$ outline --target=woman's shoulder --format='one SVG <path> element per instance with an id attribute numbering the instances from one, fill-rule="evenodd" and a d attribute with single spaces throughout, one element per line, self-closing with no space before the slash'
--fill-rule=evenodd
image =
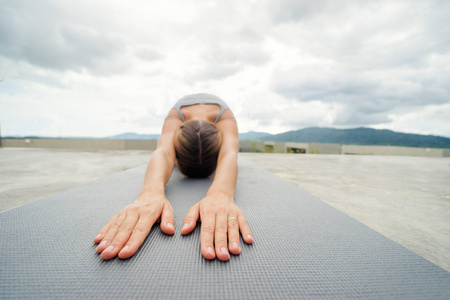
<path id="1" fill-rule="evenodd" d="M 227 108 L 222 114 L 220 118 L 217 123 L 228 120 L 232 120 L 236 121 L 236 119 L 232 111 L 230 110 L 232 109 Z"/>
<path id="2" fill-rule="evenodd" d="M 217 128 L 224 134 L 229 135 L 227 134 L 236 135 L 236 137 L 238 132 L 237 127 L 237 121 L 234 115 L 231 110 L 227 109 L 222 115 L 219 120 L 216 124 Z"/>
<path id="3" fill-rule="evenodd" d="M 173 108 L 172 108 L 167 115 L 164 122 L 163 128 L 163 132 L 168 131 L 172 131 L 175 129 L 179 128 L 183 122 L 183 121 L 178 114 L 177 110 Z"/>
<path id="4" fill-rule="evenodd" d="M 182 121 L 177 109 L 173 107 L 174 108 L 171 108 L 166 117 L 166 120 L 171 119 L 180 119 L 178 120 Z"/>

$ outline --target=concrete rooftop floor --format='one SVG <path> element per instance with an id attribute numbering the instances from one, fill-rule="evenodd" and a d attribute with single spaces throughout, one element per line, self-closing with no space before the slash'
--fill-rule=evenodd
<path id="1" fill-rule="evenodd" d="M 323 155 L 241 153 L 240 155 L 252 160 L 277 175 L 296 184 L 304 190 L 389 238 L 449 271 L 450 265 L 450 158 Z M 101 150 L 91 151 L 81 150 L 21 148 L 0 148 L 0 211 L 4 211 L 92 181 L 102 177 L 147 163 L 152 151 L 105 151 Z"/>

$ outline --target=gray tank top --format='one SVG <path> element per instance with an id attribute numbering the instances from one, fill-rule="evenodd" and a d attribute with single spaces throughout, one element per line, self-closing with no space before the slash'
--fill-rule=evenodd
<path id="1" fill-rule="evenodd" d="M 214 122 L 216 124 L 226 109 L 229 109 L 228 105 L 224 101 L 218 97 L 210 94 L 193 94 L 189 95 L 183 97 L 177 101 L 173 108 L 176 109 L 183 122 L 185 122 L 185 118 L 181 112 L 181 107 L 194 105 L 201 104 L 216 104 L 220 106 L 221 110 Z"/>

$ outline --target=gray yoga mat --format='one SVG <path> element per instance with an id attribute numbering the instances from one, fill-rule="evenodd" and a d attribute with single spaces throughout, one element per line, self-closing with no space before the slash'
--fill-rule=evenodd
<path id="1" fill-rule="evenodd" d="M 92 240 L 100 228 L 114 215 L 137 197 L 144 177 L 145 166 L 135 168 L 0 214 L 0 298 L 5 299 L 14 298 L 27 299 L 52 298 L 57 299 L 84 298 L 119 299 L 137 298 L 144 299 L 297 299 L 301 298 L 432 299 L 450 299 L 450 274 L 444 270 L 372 230 L 303 191 L 296 186 L 279 178 L 249 161 L 240 158 L 236 201 L 246 216 L 255 240 L 253 245 L 242 244 L 242 253 L 226 262 L 205 260 L 200 254 L 199 227 L 189 236 L 180 236 L 182 221 L 189 208 L 204 196 L 210 184 L 210 179 L 187 179 L 175 171 L 165 190 L 175 210 L 176 232 L 174 236 L 165 236 L 156 225 L 136 255 L 128 260 L 115 259 L 103 262 L 96 252 Z"/>

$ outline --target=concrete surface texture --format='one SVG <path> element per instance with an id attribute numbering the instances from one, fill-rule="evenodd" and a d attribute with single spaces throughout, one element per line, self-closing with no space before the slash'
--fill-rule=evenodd
<path id="1" fill-rule="evenodd" d="M 447 270 L 450 271 L 450 158 L 402 157 L 376 156 L 314 155 L 284 154 L 252 154 L 242 153 L 243 156 L 249 158 L 275 174 L 296 184 L 301 188 L 371 228 Z"/>
<path id="2" fill-rule="evenodd" d="M 306 191 L 368 226 L 445 269 L 450 272 L 450 179 L 450 158 L 320 155 L 245 153 L 239 154 L 254 161 L 279 176 L 293 182 Z M 122 151 L 99 151 L 22 148 L 0 148 L 0 211 L 4 211 L 89 182 L 113 173 L 119 172 L 148 162 L 151 151 L 132 150 Z"/>
<path id="3" fill-rule="evenodd" d="M 86 183 L 103 177 L 115 173 L 147 163 L 151 155 L 151 151 L 132 150 L 124 151 L 112 151 L 98 150 L 94 151 L 78 150 L 23 148 L 0 148 L 0 211 L 4 211 Z"/>

